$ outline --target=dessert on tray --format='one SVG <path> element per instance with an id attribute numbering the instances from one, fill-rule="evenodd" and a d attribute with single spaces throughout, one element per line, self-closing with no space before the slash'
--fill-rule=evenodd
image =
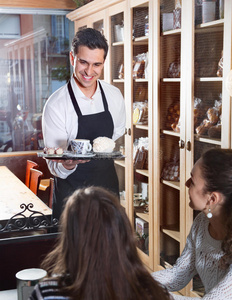
<path id="1" fill-rule="evenodd" d="M 44 147 L 43 152 L 39 152 L 37 156 L 42 157 L 48 159 L 82 159 L 86 160 L 93 159 L 119 159 L 124 158 L 124 157 L 120 151 L 114 151 L 115 147 L 115 143 L 112 139 L 105 137 L 99 137 L 93 140 L 93 151 L 89 152 L 85 154 L 80 154 L 73 152 L 75 151 L 63 150 L 62 148 L 54 147 Z"/>
<path id="2" fill-rule="evenodd" d="M 51 156 L 56 155 L 63 155 L 64 152 L 62 148 L 58 147 L 45 147 L 43 150 L 44 154 L 51 155 Z"/>
<path id="3" fill-rule="evenodd" d="M 109 153 L 113 152 L 113 151 L 115 147 L 115 143 L 112 139 L 105 137 L 99 137 L 93 140 L 93 151 L 96 153 Z"/>

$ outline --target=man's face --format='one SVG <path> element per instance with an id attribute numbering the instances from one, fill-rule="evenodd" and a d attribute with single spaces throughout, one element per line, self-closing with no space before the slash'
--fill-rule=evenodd
<path id="1" fill-rule="evenodd" d="M 101 75 L 104 65 L 104 50 L 102 49 L 89 49 L 88 47 L 84 46 L 80 46 L 78 52 L 74 58 L 72 51 L 71 53 L 70 51 L 70 61 L 72 65 L 74 68 L 74 74 L 75 80 L 78 85 L 83 92 L 86 90 L 94 92 L 96 88 L 96 82 L 97 80 Z"/>

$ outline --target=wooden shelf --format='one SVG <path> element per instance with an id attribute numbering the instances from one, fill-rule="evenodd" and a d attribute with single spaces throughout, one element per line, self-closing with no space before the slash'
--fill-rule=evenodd
<path id="1" fill-rule="evenodd" d="M 169 186 L 175 189 L 180 190 L 180 182 L 172 181 L 163 180 L 162 178 L 161 182 L 165 185 Z"/>
<path id="2" fill-rule="evenodd" d="M 180 35 L 181 33 L 181 29 L 176 29 L 172 30 L 169 30 L 161 33 L 162 36 L 171 35 Z"/>
<path id="3" fill-rule="evenodd" d="M 138 169 L 134 170 L 138 173 L 147 177 L 149 177 L 149 175 L 148 170 Z"/>
<path id="4" fill-rule="evenodd" d="M 204 33 L 211 32 L 209 33 L 223 31 L 224 23 L 224 19 L 220 19 L 218 20 L 217 20 L 205 23 L 200 24 L 196 26 L 195 31 L 197 33 Z"/>
<path id="5" fill-rule="evenodd" d="M 147 222 L 149 222 L 149 213 L 140 213 L 136 212 L 136 216 L 137 216 Z"/>
<path id="6" fill-rule="evenodd" d="M 138 253 L 143 262 L 147 265 L 149 265 L 149 256 L 141 250 L 142 249 L 137 248 Z"/>
<path id="7" fill-rule="evenodd" d="M 179 82 L 180 83 L 181 82 L 181 78 L 162 78 L 161 81 L 164 82 Z"/>
<path id="8" fill-rule="evenodd" d="M 176 132 L 175 132 L 172 130 L 161 130 L 161 134 L 162 133 L 166 135 L 170 135 L 173 136 L 180 137 L 180 133 Z"/>
<path id="9" fill-rule="evenodd" d="M 113 82 L 116 83 L 124 83 L 126 81 L 123 79 L 113 79 Z"/>
<path id="10" fill-rule="evenodd" d="M 142 37 L 138 37 L 133 40 L 133 45 L 147 45 L 149 40 L 148 36 L 140 36 Z"/>
<path id="11" fill-rule="evenodd" d="M 223 78 L 221 77 L 197 77 L 195 80 L 199 82 L 223 82 Z"/>
<path id="12" fill-rule="evenodd" d="M 200 137 L 195 134 L 194 136 L 195 140 L 201 142 L 210 144 L 219 145 L 220 147 L 221 143 L 221 140 L 217 139 L 212 139 L 208 137 L 206 137 L 200 136 Z"/>
<path id="13" fill-rule="evenodd" d="M 143 124 L 139 125 L 141 124 L 137 124 L 136 123 L 135 128 L 144 130 L 148 130 L 148 125 L 141 125 Z"/>
<path id="14" fill-rule="evenodd" d="M 174 239 L 178 242 L 180 242 L 180 232 L 176 230 L 168 229 L 161 229 L 163 233 L 164 233 L 170 237 Z"/>
<path id="15" fill-rule="evenodd" d="M 115 160 L 115 162 L 114 160 L 115 164 L 125 168 L 125 161 L 123 160 Z"/>
<path id="16" fill-rule="evenodd" d="M 136 82 L 148 82 L 148 79 L 142 78 L 138 78 L 133 80 Z"/>
<path id="17" fill-rule="evenodd" d="M 112 46 L 115 46 L 113 47 L 118 46 L 124 46 L 124 41 L 119 41 L 121 42 L 116 42 L 112 43 Z"/>

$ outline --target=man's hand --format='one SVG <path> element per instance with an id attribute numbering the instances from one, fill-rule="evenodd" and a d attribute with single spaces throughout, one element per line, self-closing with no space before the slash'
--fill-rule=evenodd
<path id="1" fill-rule="evenodd" d="M 65 168 L 68 170 L 70 170 L 74 169 L 76 165 L 84 163 L 89 162 L 89 160 L 53 160 L 56 162 L 62 163 L 62 164 L 64 167 Z"/>

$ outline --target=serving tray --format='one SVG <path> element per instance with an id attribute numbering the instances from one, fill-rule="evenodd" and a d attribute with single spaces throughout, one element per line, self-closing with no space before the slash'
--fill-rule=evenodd
<path id="1" fill-rule="evenodd" d="M 61 155 L 56 154 L 50 155 L 42 152 L 38 152 L 37 155 L 39 157 L 46 158 L 44 159 L 61 160 L 92 160 L 111 159 L 122 159 L 126 157 L 119 151 L 115 151 L 110 153 L 97 152 L 97 153 L 92 152 L 85 154 L 77 154 L 71 151 L 66 151 Z"/>

